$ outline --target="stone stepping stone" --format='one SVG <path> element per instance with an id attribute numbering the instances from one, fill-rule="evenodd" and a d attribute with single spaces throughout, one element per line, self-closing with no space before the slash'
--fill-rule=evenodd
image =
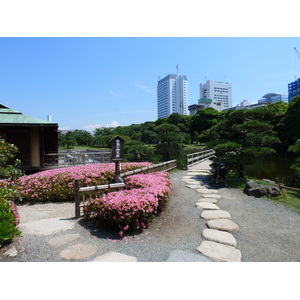
<path id="1" fill-rule="evenodd" d="M 213 229 L 204 229 L 202 233 L 202 237 L 208 240 L 236 247 L 237 245 L 236 239 L 234 237 L 231 233 L 224 231 L 217 230 Z"/>
<path id="2" fill-rule="evenodd" d="M 200 202 L 202 202 L 217 203 L 219 201 L 217 199 L 209 198 L 202 198 L 198 200 L 198 204 Z"/>
<path id="3" fill-rule="evenodd" d="M 70 246 L 65 249 L 60 253 L 60 257 L 67 260 L 77 260 L 88 257 L 96 253 L 98 247 L 93 245 L 77 244 Z"/>
<path id="4" fill-rule="evenodd" d="M 231 232 L 235 232 L 239 230 L 239 226 L 234 222 L 232 220 L 226 219 L 216 219 L 214 220 L 210 220 L 206 222 L 206 225 L 211 229 L 221 230 Z"/>
<path id="5" fill-rule="evenodd" d="M 61 246 L 71 242 L 79 238 L 80 236 L 80 234 L 65 234 L 67 235 L 62 235 L 58 237 L 53 238 L 48 240 L 48 244 L 52 246 L 53 247 L 57 248 Z"/>
<path id="6" fill-rule="evenodd" d="M 203 241 L 199 247 L 197 249 L 199 252 L 209 257 L 210 258 L 214 261 L 221 262 L 241 262 L 241 251 L 231 246 L 225 245 L 211 241 Z"/>
<path id="7" fill-rule="evenodd" d="M 207 198 L 221 198 L 221 196 L 217 194 L 202 194 L 202 197 Z"/>
<path id="8" fill-rule="evenodd" d="M 205 189 L 198 189 L 197 192 L 205 194 L 218 194 L 218 191 L 217 190 Z"/>
<path id="9" fill-rule="evenodd" d="M 208 202 L 199 202 L 195 204 L 197 205 L 196 206 L 201 209 L 214 210 L 218 210 L 220 209 L 216 204 Z"/>
<path id="10" fill-rule="evenodd" d="M 8 250 L 4 253 L 4 256 L 9 257 L 16 257 L 18 254 L 18 252 L 15 246 L 14 246 Z"/>
<path id="11" fill-rule="evenodd" d="M 137 262 L 137 258 L 132 256 L 129 256 L 125 254 L 114 252 L 109 252 L 103 255 L 99 256 L 92 260 L 92 262 Z"/>
<path id="12" fill-rule="evenodd" d="M 178 250 L 173 250 L 170 254 L 170 255 L 166 262 L 213 262 L 209 258 L 203 255 L 194 253 L 190 251 Z"/>
<path id="13" fill-rule="evenodd" d="M 192 189 L 196 189 L 202 186 L 199 185 L 187 185 L 185 186 Z"/>
<path id="14" fill-rule="evenodd" d="M 222 210 L 206 210 L 201 213 L 201 218 L 206 220 L 217 219 L 232 219 L 232 218 L 228 211 Z"/>
<path id="15" fill-rule="evenodd" d="M 49 235 L 62 231 L 72 229 L 75 225 L 75 224 L 74 220 L 66 218 L 60 217 L 58 218 L 44 219 L 27 223 L 21 224 L 19 225 L 19 229 L 22 233 L 24 235 L 28 234 L 29 235 L 36 235 L 40 236 L 43 235 Z"/>

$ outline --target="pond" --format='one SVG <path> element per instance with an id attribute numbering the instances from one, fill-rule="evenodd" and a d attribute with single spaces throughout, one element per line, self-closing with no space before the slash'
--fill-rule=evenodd
<path id="1" fill-rule="evenodd" d="M 289 179 L 293 174 L 293 172 L 289 167 L 295 162 L 295 157 L 291 156 L 283 155 L 275 155 L 273 156 L 257 159 L 255 163 L 251 165 L 245 166 L 245 175 L 259 179 L 268 179 L 276 181 L 276 178 L 278 178 L 280 182 L 288 183 Z"/>

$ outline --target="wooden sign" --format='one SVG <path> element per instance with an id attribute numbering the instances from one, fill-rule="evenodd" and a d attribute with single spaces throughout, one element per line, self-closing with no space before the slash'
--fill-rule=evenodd
<path id="1" fill-rule="evenodd" d="M 124 143 L 124 139 L 119 136 L 115 136 L 110 142 L 112 143 L 112 161 L 123 161 L 124 157 L 124 146 L 123 148 Z"/>

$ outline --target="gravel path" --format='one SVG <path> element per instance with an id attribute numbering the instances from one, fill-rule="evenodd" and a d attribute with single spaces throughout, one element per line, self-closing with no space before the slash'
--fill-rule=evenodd
<path id="1" fill-rule="evenodd" d="M 205 221 L 200 218 L 201 210 L 194 205 L 202 197 L 195 189 L 187 188 L 182 178 L 186 175 L 186 171 L 178 171 L 171 174 L 172 188 L 172 195 L 164 213 L 153 221 L 149 228 L 138 234 L 129 236 L 121 240 L 114 233 L 103 230 L 96 230 L 88 226 L 83 220 L 75 221 L 75 226 L 71 229 L 45 236 L 27 235 L 17 238 L 12 245 L 19 251 L 17 256 L 8 257 L 3 254 L 8 249 L 0 249 L 0 261 L 46 262 L 73 261 L 61 257 L 61 253 L 66 247 L 76 244 L 91 245 L 95 251 L 87 258 L 78 259 L 75 261 L 90 261 L 99 256 L 111 251 L 117 252 L 136 257 L 138 262 L 166 262 L 173 250 L 183 250 L 199 255 L 197 248 L 203 240 L 201 236 L 202 230 L 206 228 Z M 226 210 L 231 214 L 233 221 L 239 225 L 240 229 L 234 235 L 237 241 L 237 246 L 242 252 L 242 261 L 300 261 L 300 215 L 272 202 L 248 196 L 237 190 L 224 188 L 219 190 L 219 194 L 223 197 L 218 201 L 218 205 L 222 210 Z M 47 204 L 25 205 L 19 206 L 22 224 L 29 222 L 57 217 L 61 217 L 71 220 L 74 216 L 74 203 L 51 203 Z M 64 244 L 52 246 L 56 240 L 64 240 Z M 201 181 L 205 185 L 208 181 L 204 175 Z"/>

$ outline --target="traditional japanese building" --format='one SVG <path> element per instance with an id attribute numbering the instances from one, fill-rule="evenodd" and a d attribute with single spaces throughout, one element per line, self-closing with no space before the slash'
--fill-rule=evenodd
<path id="1" fill-rule="evenodd" d="M 14 110 L 4 105 L 0 104 L 0 138 L 7 142 L 15 145 L 18 147 L 19 151 L 16 157 L 21 160 L 21 169 L 30 173 L 44 169 L 44 162 L 45 154 L 50 153 L 58 153 L 58 124 L 48 121 L 23 115 L 21 112 Z"/>

